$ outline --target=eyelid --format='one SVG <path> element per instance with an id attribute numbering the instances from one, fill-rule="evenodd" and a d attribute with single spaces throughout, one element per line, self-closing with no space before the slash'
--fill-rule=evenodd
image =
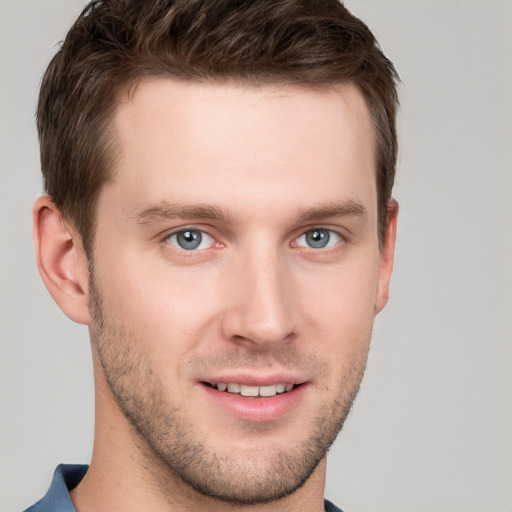
<path id="1" fill-rule="evenodd" d="M 339 244 L 347 241 L 347 238 L 339 231 L 330 227 L 314 225 L 306 229 L 302 229 L 301 233 L 296 237 L 293 240 L 291 244 L 293 248 L 301 248 L 315 252 L 335 250 Z M 297 242 L 300 238 L 305 237 L 309 233 L 315 230 L 328 232 L 336 237 L 336 241 L 330 245 L 326 247 L 315 248 L 307 245 L 308 244 L 300 245 Z M 329 244 L 331 241 L 330 239 L 327 243 Z"/>
<path id="2" fill-rule="evenodd" d="M 203 228 L 196 226 L 180 226 L 175 228 L 170 231 L 166 232 L 165 236 L 163 236 L 162 242 L 170 246 L 174 249 L 181 252 L 191 254 L 198 252 L 204 251 L 208 249 L 223 246 L 213 235 Z M 201 244 L 203 244 L 205 238 L 209 239 L 208 246 L 204 248 L 190 249 L 188 250 L 182 247 L 177 244 L 170 243 L 170 240 L 178 235 L 188 231 L 192 231 L 201 233 L 202 239 Z"/>

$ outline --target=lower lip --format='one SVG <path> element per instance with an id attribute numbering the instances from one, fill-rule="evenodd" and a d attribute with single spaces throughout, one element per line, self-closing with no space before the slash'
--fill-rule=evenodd
<path id="1" fill-rule="evenodd" d="M 308 386 L 307 384 L 300 385 L 288 392 L 269 397 L 245 397 L 241 395 L 218 390 L 202 383 L 201 387 L 216 406 L 226 413 L 238 419 L 255 422 L 267 422 L 279 419 L 283 417 L 298 406 Z"/>

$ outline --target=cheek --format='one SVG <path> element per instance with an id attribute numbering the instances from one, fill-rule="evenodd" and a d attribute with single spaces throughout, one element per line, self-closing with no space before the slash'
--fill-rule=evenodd
<path id="1" fill-rule="evenodd" d="M 192 345 L 214 315 L 214 300 L 208 300 L 215 288 L 213 281 L 200 272 L 186 271 L 174 271 L 167 265 L 156 263 L 143 265 L 128 258 L 123 262 L 118 261 L 115 266 L 111 266 L 111 271 L 103 273 L 102 286 L 117 322 L 121 323 L 131 331 L 139 334 L 146 346 L 171 352 L 188 349 L 187 344 Z"/>
<path id="2" fill-rule="evenodd" d="M 357 265 L 342 266 L 314 279 L 302 279 L 303 287 L 301 309 L 302 328 L 306 338 L 315 340 L 316 350 L 324 357 L 331 368 L 330 374 L 332 379 L 331 383 L 334 388 L 344 387 L 342 381 L 347 378 L 359 381 L 366 363 L 374 318 L 377 282 L 377 272 L 373 263 L 364 264 L 361 259 Z"/>
<path id="3" fill-rule="evenodd" d="M 340 334 L 353 332 L 355 334 L 367 325 L 371 325 L 374 319 L 377 287 L 377 265 L 361 260 L 354 265 L 348 263 L 302 276 L 300 280 L 302 289 L 298 296 L 302 298 L 303 303 L 301 308 L 313 318 L 321 319 L 324 327 Z"/>

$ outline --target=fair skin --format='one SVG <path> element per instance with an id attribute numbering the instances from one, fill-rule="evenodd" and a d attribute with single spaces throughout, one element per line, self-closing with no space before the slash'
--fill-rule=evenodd
<path id="1" fill-rule="evenodd" d="M 48 196 L 39 199 L 34 208 L 35 245 L 41 274 L 55 301 L 71 319 L 90 326 L 96 389 L 96 421 L 93 457 L 86 477 L 70 495 L 78 511 L 122 511 L 265 510 L 322 511 L 325 480 L 325 452 L 339 430 L 355 396 L 365 366 L 374 316 L 386 305 L 393 262 L 397 207 L 392 201 L 382 248 L 377 237 L 377 203 L 374 136 L 368 110 L 359 92 L 352 86 L 313 91 L 304 88 L 244 87 L 226 84 L 191 84 L 165 79 L 142 81 L 133 96 L 122 101 L 113 121 L 120 150 L 114 178 L 103 187 L 98 200 L 92 278 L 89 274 L 90 264 L 71 225 L 63 220 Z"/>

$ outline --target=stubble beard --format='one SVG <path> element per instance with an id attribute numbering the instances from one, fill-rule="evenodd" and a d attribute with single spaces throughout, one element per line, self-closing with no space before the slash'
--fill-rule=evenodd
<path id="1" fill-rule="evenodd" d="M 204 433 L 198 433 L 197 427 L 179 406 L 166 401 L 163 385 L 156 376 L 139 336 L 122 325 L 98 289 L 91 270 L 89 282 L 91 322 L 91 341 L 111 393 L 120 410 L 134 430 L 146 459 L 154 462 L 153 472 L 156 483 L 169 482 L 168 478 L 185 484 L 203 496 L 238 505 L 255 505 L 279 500 L 293 493 L 303 486 L 326 455 L 342 427 L 357 394 L 364 372 L 370 333 L 357 363 L 345 374 L 337 396 L 319 407 L 316 417 L 303 427 L 309 431 L 293 450 L 283 448 L 278 445 L 258 446 L 252 452 L 232 450 L 223 453 L 209 445 Z"/>

